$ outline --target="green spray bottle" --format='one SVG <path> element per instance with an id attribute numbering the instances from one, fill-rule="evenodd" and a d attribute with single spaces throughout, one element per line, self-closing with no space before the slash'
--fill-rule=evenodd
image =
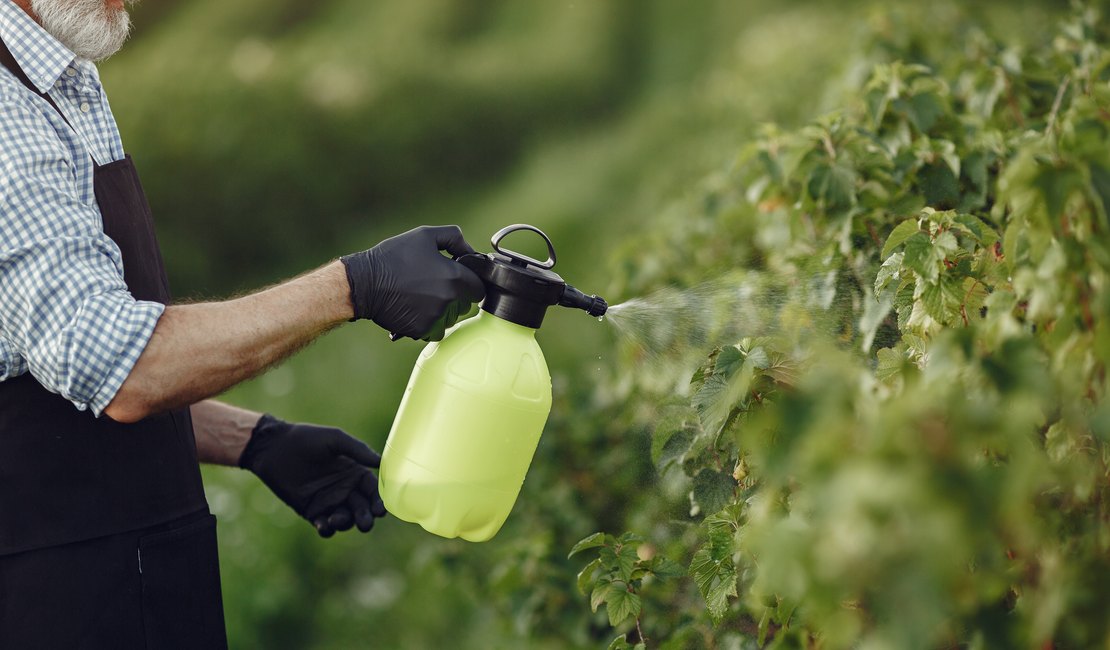
<path id="1" fill-rule="evenodd" d="M 458 261 L 474 271 L 485 283 L 486 295 L 478 315 L 454 326 L 441 341 L 428 344 L 417 359 L 384 449 L 379 474 L 379 492 L 389 512 L 400 519 L 419 524 L 432 534 L 478 542 L 490 539 L 500 529 L 514 505 L 552 406 L 551 380 L 544 356 L 534 336 L 550 306 L 559 305 L 581 309 L 600 318 L 609 307 L 601 297 L 584 295 L 551 270 L 557 261 L 553 244 L 543 232 L 531 225 L 517 224 L 501 229 L 490 238 L 494 253 L 459 256 Z M 539 234 L 547 244 L 548 259 L 542 262 L 499 246 L 507 234 L 523 230 Z"/>

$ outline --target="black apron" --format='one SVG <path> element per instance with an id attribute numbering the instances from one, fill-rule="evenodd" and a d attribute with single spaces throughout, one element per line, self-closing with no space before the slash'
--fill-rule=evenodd
<path id="1" fill-rule="evenodd" d="M 29 373 L 0 382 L 0 648 L 147 648 L 151 650 L 226 648 L 219 580 L 214 518 L 209 514 L 201 481 L 189 409 L 154 415 L 134 424 L 123 424 L 76 409 L 69 401 L 43 388 Z M 126 285 L 135 298 L 169 304 L 170 294 L 148 204 L 130 156 L 94 169 L 94 187 L 105 233 L 120 247 Z M 58 107 L 30 83 L 1 42 L 0 61 L 31 90 Z"/>

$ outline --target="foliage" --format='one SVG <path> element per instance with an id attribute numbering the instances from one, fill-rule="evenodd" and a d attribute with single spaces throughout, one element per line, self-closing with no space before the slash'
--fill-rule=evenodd
<path id="1" fill-rule="evenodd" d="M 629 618 L 635 619 L 640 641 L 635 648 L 642 648 L 644 640 L 639 626 L 642 604 L 638 591 L 645 582 L 657 577 L 662 578 L 683 575 L 684 571 L 679 565 L 661 555 L 653 555 L 648 551 L 641 557 L 640 549 L 645 539 L 634 533 L 626 533 L 617 538 L 600 532 L 581 540 L 571 549 L 570 556 L 591 549 L 596 549 L 598 556 L 583 568 L 577 579 L 578 590 L 584 595 L 589 594 L 591 609 L 596 612 L 600 605 L 605 604 L 610 625 L 617 626 Z M 612 647 L 629 647 L 622 637 L 614 641 Z"/>
<path id="2" fill-rule="evenodd" d="M 505 224 L 523 221 L 542 227 L 559 246 L 559 272 L 584 290 L 600 291 L 608 277 L 603 261 L 611 246 L 664 197 L 681 191 L 723 158 L 758 118 L 802 119 L 813 107 L 796 103 L 797 88 L 820 89 L 845 66 L 842 44 L 824 33 L 852 29 L 861 12 L 805 2 L 785 11 L 769 0 L 646 1 L 616 6 L 418 0 L 234 3 L 202 1 L 136 4 L 136 38 L 101 68 L 115 112 L 150 194 L 173 285 L 180 296 L 198 296 L 256 287 L 421 223 L 459 222 L 474 245 Z M 413 525 L 386 517 L 371 534 L 320 539 L 249 475 L 222 468 L 205 468 L 206 492 L 218 519 L 225 608 L 232 647 L 316 649 L 454 647 L 586 648 L 613 637 L 605 614 L 575 607 L 577 559 L 565 555 L 577 539 L 655 498 L 638 487 L 653 475 L 645 435 L 622 419 L 603 420 L 590 406 L 598 368 L 614 361 L 603 325 L 578 313 L 552 311 L 539 335 L 554 378 L 557 404 L 516 509 L 495 540 L 479 545 L 437 538 Z M 380 450 L 420 346 L 409 341 L 392 344 L 371 324 L 343 326 L 280 367 L 224 396 L 235 404 L 293 419 L 340 425 Z M 313 108 L 308 119 L 282 114 L 305 107 L 305 76 L 316 62 L 349 63 L 344 71 L 386 87 L 432 77 L 445 85 L 363 106 L 366 136 L 315 147 L 314 133 L 343 131 L 335 124 L 346 112 Z M 408 179 L 390 209 L 366 203 L 361 184 L 381 171 L 367 164 L 365 153 L 386 151 L 384 166 Z M 672 583 L 684 598 L 700 598 L 696 586 L 657 581 L 643 603 L 649 612 L 669 609 Z M 465 165 L 427 165 L 439 143 L 463 143 Z M 486 119 L 511 113 L 512 151 L 499 149 Z M 262 63 L 272 54 L 267 74 L 251 84 L 239 78 L 242 63 Z M 411 116 L 413 126 L 402 133 L 381 127 L 384 113 Z M 810 39 L 803 57 L 783 36 L 788 34 Z"/>
<path id="3" fill-rule="evenodd" d="M 849 105 L 794 131 L 768 125 L 728 172 L 714 176 L 679 210 L 687 217 L 629 245 L 625 290 L 638 293 L 667 282 L 686 283 L 740 265 L 776 282 L 774 324 L 766 336 L 727 341 L 708 355 L 686 388 L 663 400 L 647 383 L 618 382 L 609 389 L 655 423 L 651 455 L 665 481 L 679 481 L 690 499 L 689 526 L 656 527 L 643 537 L 684 562 L 703 599 L 646 618 L 643 633 L 666 649 L 730 644 L 778 648 L 1103 647 L 1110 644 L 1110 407 L 1106 371 L 1110 350 L 1110 36 L 1096 9 L 1078 6 L 1053 37 L 1027 47 L 1008 46 L 971 27 L 917 30 L 913 11 L 879 20 L 872 50 L 878 61 Z M 664 258 L 641 270 L 634 261 L 647 249 Z M 695 637 L 683 632 L 700 620 L 708 622 Z M 646 599 L 654 586 L 645 584 L 634 591 Z"/>
<path id="4" fill-rule="evenodd" d="M 388 517 L 369 536 L 341 535 L 324 542 L 247 474 L 206 467 L 206 491 L 220 523 L 221 573 L 233 648 L 588 648 L 597 647 L 742 648 L 794 642 L 815 619 L 767 582 L 755 603 L 753 557 L 740 531 L 764 530 L 791 501 L 801 479 L 822 490 L 824 477 L 766 440 L 741 455 L 735 436 L 789 415 L 806 428 L 829 416 L 833 438 L 798 430 L 795 439 L 838 449 L 808 450 L 808 461 L 830 476 L 846 453 L 899 479 L 908 459 L 886 465 L 876 448 L 845 444 L 852 407 L 873 411 L 872 397 L 823 395 L 822 386 L 862 381 L 856 355 L 832 368 L 802 334 L 834 332 L 862 348 L 863 315 L 839 318 L 859 289 L 831 263 L 832 280 L 816 255 L 784 253 L 796 215 L 784 201 L 810 187 L 807 175 L 765 185 L 779 196 L 745 196 L 763 175 L 747 151 L 742 166 L 694 184 L 767 119 L 783 124 L 760 141 L 798 136 L 792 126 L 841 102 L 841 85 L 857 88 L 874 62 L 927 65 L 945 103 L 965 92 L 955 86 L 1001 84 L 995 105 L 1021 117 L 1040 130 L 1060 83 L 1021 48 L 996 46 L 967 25 L 988 25 L 1016 43 L 1048 26 L 1057 2 L 935 2 L 920 10 L 870 13 L 861 3 L 711 0 L 568 3 L 431 0 L 171 1 L 136 5 L 136 38 L 101 68 L 118 119 L 149 190 L 174 287 L 183 295 L 209 295 L 256 287 L 423 222 L 459 222 L 475 245 L 505 223 L 532 222 L 551 234 L 559 249 L 559 272 L 574 284 L 614 299 L 647 293 L 658 286 L 687 287 L 737 267 L 762 289 L 796 276 L 835 308 L 817 312 L 797 296 L 779 325 L 727 339 L 711 360 L 704 349 L 698 383 L 660 394 L 643 386 L 663 374 L 620 358 L 599 322 L 553 310 L 539 335 L 555 381 L 555 408 L 515 510 L 497 538 L 480 546 L 435 537 Z M 226 396 L 232 402 L 285 417 L 341 425 L 380 449 L 419 346 L 389 342 L 369 324 L 354 324 L 329 335 L 297 358 Z M 637 562 L 669 557 L 688 575 L 644 578 L 637 587 L 643 641 L 631 616 L 612 628 L 607 607 L 591 611 L 575 577 L 600 547 L 566 558 L 576 541 L 597 530 L 638 532 Z M 888 370 L 874 390 L 893 390 L 912 376 L 936 337 L 904 337 L 878 303 L 861 302 Z M 1038 565 L 1014 555 L 1073 599 L 1075 576 L 1086 579 L 1095 613 L 1101 573 L 1076 562 L 1069 546 Z M 774 572 L 809 571 L 815 561 L 799 517 L 776 528 Z M 833 203 L 844 200 L 845 168 L 817 172 L 813 191 Z M 906 558 L 944 561 L 945 545 L 930 556 L 876 545 L 876 572 Z M 964 55 L 979 48 L 1010 73 L 999 78 L 986 63 L 960 83 Z M 993 493 L 1020 515 L 1022 496 L 974 484 L 967 487 L 991 513 Z M 801 242 L 833 241 L 826 215 L 816 209 Z M 872 424 L 870 444 L 911 453 Z M 909 110 L 928 120 L 925 109 L 890 99 L 886 120 Z M 786 487 L 754 512 L 747 502 L 780 482 Z M 1062 616 L 1065 601 L 1044 593 L 1044 617 Z M 999 222 L 980 210 L 957 210 L 978 216 L 1004 238 Z M 947 398 L 921 391 L 919 409 Z M 943 103 L 944 115 L 964 114 L 964 107 Z M 1059 508 L 1060 522 L 1087 521 Z M 359 92 L 335 93 L 347 81 Z M 779 315 L 768 303 L 759 318 Z M 1074 557 L 1092 557 L 1078 544 Z"/>

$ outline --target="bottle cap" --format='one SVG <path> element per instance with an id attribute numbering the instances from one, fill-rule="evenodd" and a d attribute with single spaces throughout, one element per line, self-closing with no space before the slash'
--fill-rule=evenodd
<path id="1" fill-rule="evenodd" d="M 565 281 L 551 269 L 555 265 L 556 257 L 553 244 L 545 234 L 537 228 L 524 224 L 516 224 L 500 229 L 490 240 L 495 252 L 461 256 L 458 261 L 474 271 L 486 285 L 486 296 L 480 306 L 483 310 L 510 322 L 535 329 L 540 327 L 548 307 L 557 304 L 566 285 Z M 532 231 L 540 235 L 548 246 L 549 258 L 542 262 L 500 246 L 501 240 L 510 233 L 522 230 Z"/>

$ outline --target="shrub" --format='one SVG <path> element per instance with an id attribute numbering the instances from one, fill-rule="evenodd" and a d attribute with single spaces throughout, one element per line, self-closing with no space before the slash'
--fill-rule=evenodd
<path id="1" fill-rule="evenodd" d="M 1106 28 L 1094 9 L 1078 7 L 1048 43 L 1022 48 L 1006 46 L 975 30 L 893 38 L 901 30 L 922 34 L 910 21 L 881 23 L 875 41 L 878 63 L 849 106 L 790 132 L 769 125 L 729 171 L 708 180 L 696 197 L 678 208 L 685 218 L 634 241 L 619 261 L 624 295 L 667 285 L 689 286 L 723 271 L 764 312 L 756 328 L 722 328 L 688 385 L 661 393 L 658 382 L 611 381 L 604 389 L 637 426 L 653 427 L 651 453 L 660 477 L 658 494 L 635 502 L 624 520 L 638 532 L 587 537 L 572 550 L 587 561 L 578 585 L 620 634 L 611 647 L 702 647 L 712 645 L 842 648 L 1030 647 L 1089 648 L 1110 645 L 1110 414 L 1106 369 L 1110 349 L 1110 63 Z M 675 515 L 674 485 L 689 496 L 689 514 Z M 623 375 L 642 373 L 641 358 L 631 349 Z M 687 568 L 689 580 L 675 579 L 673 559 Z M 650 268 L 639 261 L 645 249 L 653 253 Z"/>

